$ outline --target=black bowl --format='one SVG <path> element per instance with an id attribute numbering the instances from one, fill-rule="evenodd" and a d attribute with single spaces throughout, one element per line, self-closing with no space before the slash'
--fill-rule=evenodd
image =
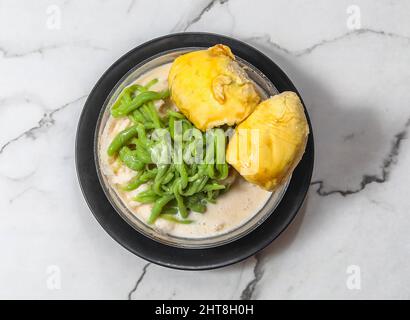
<path id="1" fill-rule="evenodd" d="M 133 253 L 151 262 L 168 267 L 189 270 L 201 270 L 217 268 L 238 262 L 254 254 L 265 247 L 281 234 L 295 217 L 303 202 L 309 188 L 314 162 L 314 145 L 311 124 L 305 107 L 305 111 L 309 125 L 310 132 L 304 156 L 294 171 L 285 194 L 273 213 L 257 228 L 242 238 L 221 246 L 201 249 L 186 249 L 162 244 L 147 237 L 137 231 L 124 220 L 111 205 L 105 194 L 98 178 L 96 164 L 94 160 L 94 139 L 98 117 L 106 99 L 113 88 L 127 72 L 141 62 L 165 51 L 174 49 L 190 47 L 209 47 L 219 43 L 226 44 L 232 49 L 233 53 L 251 64 L 261 71 L 273 84 L 279 92 L 288 91 L 298 92 L 292 83 L 281 69 L 266 56 L 259 51 L 245 43 L 228 37 L 215 34 L 203 33 L 180 33 L 158 38 L 145 43 L 130 51 L 113 64 L 103 75 L 94 87 L 87 100 L 81 115 L 78 126 L 76 140 L 76 165 L 78 177 L 83 194 L 89 207 L 100 224 L 116 241 Z"/>

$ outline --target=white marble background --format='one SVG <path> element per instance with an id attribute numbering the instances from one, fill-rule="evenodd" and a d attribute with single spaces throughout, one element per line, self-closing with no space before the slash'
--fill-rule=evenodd
<path id="1" fill-rule="evenodd" d="M 410 217 L 409 176 L 410 146 L 407 136 L 410 124 L 410 1 L 337 0 L 255 0 L 188 0 L 58 1 L 0 0 L 0 298 L 175 299 L 182 298 L 209 299 L 325 298 L 336 299 L 410 298 Z M 171 270 L 151 264 L 129 253 L 107 235 L 92 216 L 80 192 L 74 167 L 74 141 L 77 122 L 86 97 L 101 74 L 124 53 L 151 38 L 178 31 L 209 31 L 233 36 L 255 45 L 281 66 L 299 88 L 312 118 L 317 152 L 314 179 L 304 209 L 286 232 L 266 250 L 242 263 L 222 269 L 203 272 L 187 272 Z M 361 29 L 353 30 L 347 26 L 351 5 L 357 5 L 361 15 Z M 360 289 L 349 287 L 349 269 L 352 265 L 360 268 Z M 54 29 L 57 10 L 61 15 L 60 29 Z"/>

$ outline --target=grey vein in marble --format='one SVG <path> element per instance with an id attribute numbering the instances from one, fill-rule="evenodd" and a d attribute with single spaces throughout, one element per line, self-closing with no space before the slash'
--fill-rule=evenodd
<path id="1" fill-rule="evenodd" d="M 13 143 L 21 139 L 21 138 L 28 137 L 34 139 L 36 138 L 36 132 L 46 127 L 49 127 L 55 124 L 54 116 L 56 113 L 81 100 L 87 97 L 87 95 L 84 95 L 76 99 L 66 103 L 59 107 L 49 112 L 44 113 L 41 119 L 39 120 L 37 125 L 23 132 L 17 136 L 11 139 L 4 144 L 0 148 L 0 156 L 8 146 Z"/>
<path id="2" fill-rule="evenodd" d="M 323 190 L 325 183 L 323 180 L 313 181 L 310 185 L 316 185 L 320 186 L 316 189 L 316 193 L 320 196 L 326 196 L 334 194 L 339 194 L 345 197 L 359 192 L 365 189 L 368 184 L 374 183 L 383 183 L 388 181 L 393 166 L 397 163 L 397 159 L 399 155 L 401 148 L 402 141 L 406 139 L 410 126 L 410 117 L 406 122 L 404 126 L 401 131 L 394 135 L 389 152 L 386 157 L 385 157 L 381 166 L 381 174 L 373 174 L 371 175 L 367 174 L 363 175 L 359 188 L 355 189 L 350 189 L 342 190 L 338 189 L 327 191 Z"/>
<path id="3" fill-rule="evenodd" d="M 186 22 L 185 23 L 183 27 L 179 26 L 180 22 L 170 31 L 172 32 L 179 31 L 183 31 L 183 32 L 187 31 L 190 27 L 202 19 L 203 15 L 208 12 L 218 3 L 222 5 L 228 2 L 230 0 L 211 0 L 202 8 L 200 10 L 197 14 Z"/>
<path id="4" fill-rule="evenodd" d="M 351 133 L 349 134 L 348 134 L 344 136 L 343 137 L 343 141 L 346 142 L 351 140 L 355 137 L 355 133 Z"/>
<path id="5" fill-rule="evenodd" d="M 31 191 L 35 191 L 41 194 L 45 194 L 46 192 L 36 187 L 32 186 L 26 188 L 9 199 L 9 204 L 13 204 L 15 202 L 27 193 Z"/>
<path id="6" fill-rule="evenodd" d="M 132 294 L 136 292 L 140 284 L 143 280 L 146 274 L 147 270 L 151 263 L 146 263 L 148 264 L 145 264 L 142 270 L 141 274 L 138 279 L 136 283 L 132 289 L 128 294 L 128 300 L 131 300 L 132 298 Z"/>
<path id="7" fill-rule="evenodd" d="M 46 52 L 59 49 L 66 47 L 71 48 L 80 48 L 89 49 L 97 51 L 108 51 L 108 49 L 106 48 L 92 45 L 84 44 L 57 44 L 55 45 L 49 45 L 38 47 L 38 48 L 25 51 L 21 52 L 14 52 L 3 47 L 0 47 L 0 54 L 1 52 L 3 58 L 19 58 L 31 55 L 38 54 L 42 57 Z"/>
<path id="8" fill-rule="evenodd" d="M 242 300 L 251 300 L 253 297 L 257 284 L 259 283 L 263 276 L 264 272 L 262 264 L 262 255 L 263 254 L 259 253 L 254 256 L 254 257 L 256 261 L 254 267 L 253 271 L 254 275 L 253 280 L 249 281 L 245 288 L 242 292 L 240 296 L 241 301 Z"/>
<path id="9" fill-rule="evenodd" d="M 131 0 L 126 12 L 129 13 L 130 13 L 135 5 L 136 1 L 137 0 Z"/>
<path id="10" fill-rule="evenodd" d="M 3 178 L 4 178 L 10 181 L 17 182 L 22 182 L 30 178 L 35 175 L 36 171 L 33 171 L 23 176 L 19 177 L 12 177 L 2 174 L 0 174 L 0 177 Z"/>
<path id="11" fill-rule="evenodd" d="M 381 36 L 405 40 L 410 42 L 410 37 L 409 37 L 395 33 L 387 32 L 382 30 L 378 30 L 367 28 L 361 28 L 363 29 L 351 30 L 343 34 L 330 39 L 325 39 L 313 44 L 306 48 L 299 50 L 294 51 L 287 48 L 272 40 L 272 38 L 270 35 L 266 34 L 259 36 L 255 36 L 247 38 L 246 40 L 251 41 L 261 41 L 276 49 L 281 51 L 285 53 L 296 57 L 300 57 L 311 53 L 320 47 L 354 36 L 365 34 L 373 34 Z"/>

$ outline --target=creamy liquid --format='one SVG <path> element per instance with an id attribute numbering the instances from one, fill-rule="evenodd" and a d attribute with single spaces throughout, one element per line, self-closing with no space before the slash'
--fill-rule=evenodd
<path id="1" fill-rule="evenodd" d="M 207 210 L 204 214 L 191 212 L 188 219 L 195 221 L 190 224 L 178 224 L 162 219 L 157 219 L 153 227 L 159 231 L 170 235 L 187 238 L 203 238 L 225 233 L 237 228 L 255 215 L 264 205 L 273 193 L 264 190 L 256 186 L 249 183 L 242 178 L 238 176 L 236 180 L 229 191 L 217 198 L 216 204 L 207 203 Z M 126 118 L 122 118 L 116 119 L 110 116 L 106 124 L 99 142 L 99 158 L 102 171 L 111 186 L 128 209 L 138 218 L 145 223 L 150 215 L 152 204 L 141 204 L 133 200 L 138 193 L 145 189 L 144 185 L 130 192 L 124 192 L 118 188 L 135 176 L 135 172 L 109 157 L 106 152 L 109 145 L 116 135 L 130 124 L 130 120 Z M 167 78 L 171 65 L 171 63 L 156 68 L 148 72 L 134 82 L 145 86 L 151 80 L 155 78 L 159 80 L 151 89 L 155 91 L 165 90 L 168 86 Z M 164 101 L 156 101 L 156 106 L 159 110 Z"/>

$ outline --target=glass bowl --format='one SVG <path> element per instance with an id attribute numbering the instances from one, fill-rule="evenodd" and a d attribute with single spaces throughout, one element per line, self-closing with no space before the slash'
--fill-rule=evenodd
<path id="1" fill-rule="evenodd" d="M 275 210 L 286 191 L 290 178 L 278 189 L 272 194 L 260 210 L 246 221 L 234 228 L 224 233 L 213 236 L 198 238 L 187 238 L 171 235 L 154 228 L 147 224 L 136 216 L 133 213 L 122 200 L 101 169 L 100 148 L 100 139 L 106 123 L 110 116 L 110 109 L 123 89 L 132 83 L 138 78 L 150 70 L 171 62 L 178 56 L 194 50 L 205 49 L 201 47 L 187 47 L 163 52 L 152 57 L 140 63 L 130 70 L 114 87 L 105 101 L 100 113 L 97 124 L 94 140 L 94 157 L 96 164 L 98 177 L 108 200 L 121 217 L 136 230 L 152 240 L 171 246 L 182 248 L 193 249 L 209 248 L 223 245 L 236 240 L 248 234 L 264 222 Z M 278 91 L 265 75 L 252 65 L 243 59 L 236 57 L 237 61 L 244 69 L 256 87 L 263 99 L 278 93 Z"/>

